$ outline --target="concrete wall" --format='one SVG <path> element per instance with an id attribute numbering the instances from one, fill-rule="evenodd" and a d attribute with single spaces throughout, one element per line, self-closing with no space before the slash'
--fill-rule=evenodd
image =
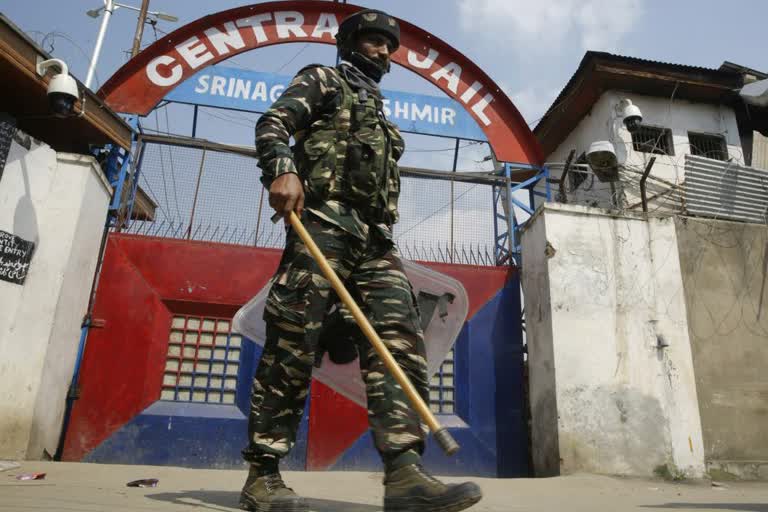
<path id="1" fill-rule="evenodd" d="M 58 442 L 65 398 L 73 370 L 80 333 L 80 325 L 85 311 L 110 195 L 110 188 L 93 158 L 79 155 L 58 154 L 49 147 L 26 138 L 26 144 L 13 143 L 0 184 L 0 229 L 35 242 L 36 247 L 24 286 L 0 281 L 0 419 L 0 458 L 38 459 L 54 453 Z"/>
<path id="2" fill-rule="evenodd" d="M 688 320 L 702 421 L 704 444 L 708 469 L 714 478 L 734 477 L 768 479 L 768 226 L 688 218 L 676 220 L 682 274 L 687 306 Z"/>
<path id="3" fill-rule="evenodd" d="M 688 131 L 721 135 L 725 138 L 729 155 L 736 163 L 745 164 L 735 113 L 730 107 L 694 103 L 684 100 L 673 100 L 618 91 L 607 91 L 597 101 L 588 115 L 583 118 L 572 132 L 554 152 L 546 157 L 548 162 L 564 162 L 570 150 L 575 149 L 577 157 L 588 150 L 591 143 L 600 140 L 610 140 L 615 145 L 618 161 L 639 172 L 643 170 L 652 154 L 633 151 L 631 135 L 620 120 L 616 124 L 616 130 L 612 130 L 611 114 L 614 107 L 622 98 L 628 98 L 642 110 L 644 124 L 672 129 L 674 156 L 657 155 L 651 176 L 673 184 L 684 181 L 684 165 L 685 155 L 690 153 Z M 610 183 L 601 183 L 591 174 L 576 190 L 569 193 L 569 202 L 608 208 L 613 208 L 612 196 L 616 190 Z M 626 173 L 632 180 L 624 179 L 625 206 L 633 206 L 639 202 L 639 175 Z M 649 197 L 668 186 L 649 180 Z M 664 208 L 664 200 L 652 202 L 651 208 Z M 558 178 L 562 169 L 553 168 L 553 177 Z"/>
<path id="4" fill-rule="evenodd" d="M 702 477 L 705 468 L 702 437 L 682 281 L 673 220 L 611 216 L 607 211 L 577 206 L 552 204 L 540 208 L 523 234 L 523 276 L 529 361 L 533 459 L 535 474 L 542 476 L 583 471 L 610 474 L 649 476 L 661 470 L 675 476 Z"/>

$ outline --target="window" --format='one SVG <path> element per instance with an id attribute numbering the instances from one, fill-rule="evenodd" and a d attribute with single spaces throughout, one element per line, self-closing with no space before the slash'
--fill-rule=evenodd
<path id="1" fill-rule="evenodd" d="M 161 395 L 162 400 L 193 402 L 234 404 L 240 356 L 241 336 L 231 333 L 230 319 L 189 316 L 185 315 L 173 317 Z"/>
<path id="2" fill-rule="evenodd" d="M 581 168 L 575 168 L 573 167 L 569 170 L 568 175 L 570 186 L 570 191 L 574 191 L 587 179 L 588 175 L 588 170 Z M 587 165 L 586 153 L 582 153 L 576 161 L 575 164 L 578 165 Z"/>
<path id="3" fill-rule="evenodd" d="M 644 125 L 641 125 L 637 131 L 631 133 L 633 145 L 633 149 L 640 152 L 674 156 L 674 152 L 671 129 L 667 128 L 663 128 Z"/>
<path id="4" fill-rule="evenodd" d="M 689 132 L 688 134 L 690 146 L 690 151 L 692 155 L 722 161 L 728 161 L 728 155 L 727 146 L 723 136 Z"/>

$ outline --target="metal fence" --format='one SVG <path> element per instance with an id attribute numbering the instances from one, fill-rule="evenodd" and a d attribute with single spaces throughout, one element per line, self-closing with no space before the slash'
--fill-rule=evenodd
<path id="1" fill-rule="evenodd" d="M 251 148 L 237 147 L 191 139 L 146 135 L 142 140 L 139 186 L 156 205 L 153 221 L 134 221 L 122 228 L 122 232 L 151 236 L 275 248 L 283 247 L 285 238 L 284 223 L 273 224 L 270 219 L 273 212 L 268 203 L 268 193 L 259 181 L 261 173 Z M 471 182 L 450 180 L 450 173 L 410 173 L 404 168 L 401 179 L 400 220 L 394 230 L 395 238 L 404 257 L 414 260 L 447 262 L 480 265 L 494 265 L 494 227 L 492 186 L 478 179 Z"/>
<path id="2" fill-rule="evenodd" d="M 687 212 L 692 215 L 745 222 L 768 223 L 768 171 L 743 166 L 730 162 L 725 162 L 689 155 L 685 156 L 685 195 Z"/>

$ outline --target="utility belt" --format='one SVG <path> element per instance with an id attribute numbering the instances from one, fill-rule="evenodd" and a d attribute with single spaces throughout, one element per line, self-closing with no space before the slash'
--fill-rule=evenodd
<path id="1" fill-rule="evenodd" d="M 384 224 L 390 227 L 394 224 L 394 219 L 392 214 L 386 207 L 373 207 L 369 205 L 361 204 L 355 204 L 342 197 L 331 197 L 323 199 L 310 195 L 305 199 L 305 207 L 313 209 L 320 210 L 327 200 L 333 200 L 349 208 L 354 209 L 360 219 L 365 223 L 369 225 Z"/>

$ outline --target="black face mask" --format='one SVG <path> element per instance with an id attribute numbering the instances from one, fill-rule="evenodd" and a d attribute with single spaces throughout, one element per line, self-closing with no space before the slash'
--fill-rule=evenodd
<path id="1" fill-rule="evenodd" d="M 369 58 L 357 51 L 353 51 L 349 52 L 344 52 L 348 54 L 342 56 L 361 70 L 366 76 L 379 83 L 384 75 L 390 70 L 390 65 Z"/>

